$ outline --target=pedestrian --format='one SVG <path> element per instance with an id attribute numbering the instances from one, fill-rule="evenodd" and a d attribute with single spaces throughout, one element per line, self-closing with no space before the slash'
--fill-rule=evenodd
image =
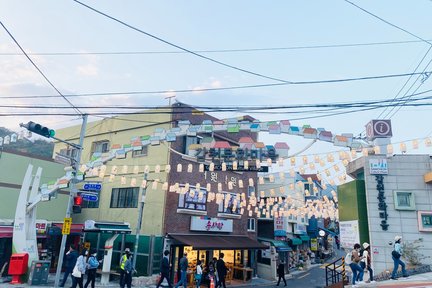
<path id="1" fill-rule="evenodd" d="M 369 243 L 365 242 L 364 244 L 363 242 L 363 251 L 361 256 L 363 256 L 363 258 L 360 262 L 360 266 L 361 266 L 365 273 L 369 272 L 369 283 L 373 283 L 377 282 L 373 280 L 373 271 L 371 265 L 371 260 L 370 247 Z"/>
<path id="2" fill-rule="evenodd" d="M 357 278 L 359 279 L 358 283 L 362 283 L 363 279 L 363 274 L 364 274 L 363 270 L 359 264 L 359 262 L 364 258 L 359 253 L 361 247 L 360 244 L 356 243 L 353 250 L 352 250 L 350 254 L 351 257 L 349 265 L 353 274 L 352 280 L 352 284 L 355 285 Z"/>
<path id="3" fill-rule="evenodd" d="M 66 260 L 65 271 L 63 279 L 60 285 L 60 287 L 64 287 L 65 284 L 69 275 L 71 274 L 75 266 L 78 256 L 79 256 L 78 253 L 75 248 L 75 245 L 71 244 L 67 253 L 66 254 Z M 73 281 L 73 276 L 71 276 L 72 278 L 72 283 Z"/>
<path id="4" fill-rule="evenodd" d="M 87 249 L 83 249 L 80 255 L 77 259 L 75 266 L 73 270 L 72 275 L 74 278 L 73 284 L 71 288 L 76 288 L 77 284 L 78 284 L 80 288 L 83 288 L 83 280 L 86 270 L 86 260 L 88 253 Z"/>
<path id="5" fill-rule="evenodd" d="M 223 259 L 224 257 L 224 253 L 220 253 L 219 258 L 219 260 L 217 260 L 216 267 L 217 272 L 218 276 L 219 279 L 217 283 L 216 288 L 224 286 L 222 287 L 226 288 L 225 278 L 227 274 L 228 271 L 229 273 L 229 269 L 227 268 Z"/>
<path id="6" fill-rule="evenodd" d="M 278 279 L 277 285 L 275 286 L 279 286 L 281 279 L 284 281 L 284 286 L 288 286 L 287 285 L 285 277 L 285 266 L 283 261 L 280 261 L 280 262 L 277 269 Z"/>
<path id="7" fill-rule="evenodd" d="M 87 280 L 84 286 L 84 288 L 87 288 L 90 283 L 92 288 L 95 288 L 95 281 L 97 269 L 98 268 L 100 263 L 99 262 L 97 259 L 97 250 L 93 248 L 87 262 Z"/>
<path id="8" fill-rule="evenodd" d="M 215 284 L 217 284 L 216 266 L 217 261 L 218 260 L 214 257 L 209 263 L 207 267 L 207 271 L 209 280 L 208 284 L 208 288 L 210 288 L 211 283 L 212 279 Z"/>
<path id="9" fill-rule="evenodd" d="M 159 287 L 162 283 L 164 279 L 166 279 L 169 287 L 172 287 L 170 280 L 169 274 L 170 270 L 169 255 L 169 251 L 167 250 L 164 251 L 164 256 L 162 260 L 161 267 L 161 274 L 160 279 L 156 287 L 159 288 Z"/>
<path id="10" fill-rule="evenodd" d="M 120 287 L 124 287 L 125 271 L 125 264 L 127 260 L 129 254 L 130 256 L 131 252 L 129 248 L 126 248 L 124 251 L 124 253 L 120 259 Z"/>
<path id="11" fill-rule="evenodd" d="M 395 236 L 394 250 L 392 252 L 392 258 L 394 262 L 394 268 L 390 279 L 397 280 L 397 273 L 399 265 L 402 267 L 402 273 L 403 277 L 408 277 L 407 271 L 405 269 L 405 263 L 400 259 L 403 254 L 403 251 L 401 243 L 402 241 L 402 237 L 400 236 Z"/>
<path id="12" fill-rule="evenodd" d="M 196 288 L 200 288 L 200 286 L 202 278 L 203 273 L 201 264 L 202 264 L 201 260 L 198 260 L 197 262 L 195 278 L 196 282 Z"/>
<path id="13" fill-rule="evenodd" d="M 335 239 L 336 244 L 338 251 L 340 248 L 340 241 L 338 236 L 336 234 Z"/>
<path id="14" fill-rule="evenodd" d="M 176 284 L 176 288 L 182 285 L 186 288 L 187 286 L 187 274 L 188 264 L 187 253 L 185 252 L 183 257 L 180 260 L 179 264 L 181 277 L 180 281 Z"/>
<path id="15" fill-rule="evenodd" d="M 132 262 L 132 256 L 130 253 L 126 255 L 126 259 L 124 267 L 125 275 L 123 286 L 120 288 L 124 288 L 126 284 L 127 288 L 131 288 L 132 284 L 132 275 L 134 270 Z"/>

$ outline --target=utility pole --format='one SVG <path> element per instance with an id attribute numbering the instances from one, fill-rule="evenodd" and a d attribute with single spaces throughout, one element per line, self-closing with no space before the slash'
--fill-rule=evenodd
<path id="1" fill-rule="evenodd" d="M 73 163 L 75 174 L 74 178 L 72 178 L 70 182 L 70 186 L 69 199 L 65 218 L 70 218 L 74 197 L 77 191 L 76 187 L 77 179 L 77 172 L 79 171 L 81 158 L 87 122 L 88 115 L 84 113 L 83 118 L 83 122 L 81 128 L 79 143 L 79 148 L 76 155 L 75 159 L 75 163 Z M 63 233 L 60 249 L 55 279 L 54 287 L 59 287 L 61 272 L 65 250 L 67 235 Z"/>
<path id="2" fill-rule="evenodd" d="M 144 188 L 141 184 L 139 191 L 139 195 L 141 195 L 141 199 L 139 205 L 138 217 L 137 221 L 136 232 L 136 236 L 133 255 L 132 264 L 134 269 L 136 269 L 136 265 L 138 249 L 139 240 L 141 227 L 142 225 L 142 219 L 144 206 L 145 202 L 146 192 L 147 182 Z M 147 174 L 149 174 L 145 172 L 144 175 L 144 180 L 147 181 Z"/>

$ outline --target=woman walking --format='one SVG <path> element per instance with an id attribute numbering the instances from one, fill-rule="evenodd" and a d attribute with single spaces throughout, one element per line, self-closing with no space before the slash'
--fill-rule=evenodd
<path id="1" fill-rule="evenodd" d="M 287 286 L 287 283 L 285 277 L 285 268 L 284 263 L 282 260 L 278 266 L 277 271 L 278 277 L 278 281 L 276 286 L 279 286 L 281 279 L 284 281 L 284 286 Z"/>
<path id="2" fill-rule="evenodd" d="M 84 286 L 84 288 L 87 288 L 90 283 L 91 283 L 91 288 L 95 288 L 95 285 L 96 271 L 99 265 L 99 262 L 96 257 L 97 257 L 97 250 L 93 248 L 90 257 L 88 258 L 87 265 L 87 280 Z"/>
<path id="3" fill-rule="evenodd" d="M 364 272 L 359 263 L 363 258 L 363 256 L 360 256 L 359 251 L 361 247 L 357 242 L 354 246 L 354 248 L 351 252 L 351 262 L 349 265 L 353 274 L 352 279 L 352 283 L 353 287 L 358 287 L 353 285 L 357 284 L 356 283 L 357 278 L 360 280 L 359 283 L 362 282 Z"/>
<path id="4" fill-rule="evenodd" d="M 200 285 L 202 280 L 202 276 L 203 272 L 201 264 L 202 263 L 201 260 L 198 260 L 197 262 L 195 278 L 196 282 L 196 287 L 199 288 L 200 288 Z"/>
<path id="5" fill-rule="evenodd" d="M 363 249 L 364 249 L 362 254 L 363 258 L 360 262 L 360 265 L 364 271 L 369 272 L 369 282 L 371 283 L 375 283 L 375 281 L 373 279 L 373 271 L 371 267 L 371 260 L 370 247 L 369 243 L 365 242 L 364 244 L 363 242 Z"/>
<path id="6" fill-rule="evenodd" d="M 73 283 L 72 288 L 76 288 L 77 284 L 78 284 L 80 288 L 83 288 L 83 281 L 84 275 L 86 271 L 86 260 L 88 253 L 89 252 L 85 249 L 84 248 L 81 252 L 80 256 L 78 257 L 73 271 L 72 274 L 74 280 Z"/>
<path id="7" fill-rule="evenodd" d="M 400 265 L 402 269 L 402 273 L 403 277 L 408 277 L 407 271 L 405 269 L 405 263 L 399 258 L 402 256 L 403 252 L 402 246 L 401 244 L 402 240 L 402 236 L 395 236 L 395 240 L 394 249 L 392 252 L 392 258 L 394 262 L 394 268 L 392 274 L 391 279 L 396 280 L 397 280 L 397 273 L 399 265 Z"/>

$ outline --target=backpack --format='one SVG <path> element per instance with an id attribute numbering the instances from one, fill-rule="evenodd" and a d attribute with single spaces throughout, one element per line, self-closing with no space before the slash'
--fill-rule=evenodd
<path id="1" fill-rule="evenodd" d="M 98 267 L 99 265 L 99 263 L 96 258 L 92 256 L 91 258 L 90 256 L 88 263 L 89 265 L 89 269 L 94 269 Z"/>
<path id="2" fill-rule="evenodd" d="M 350 251 L 350 252 L 346 254 L 345 259 L 345 264 L 349 264 L 348 265 L 352 263 L 352 251 Z"/>

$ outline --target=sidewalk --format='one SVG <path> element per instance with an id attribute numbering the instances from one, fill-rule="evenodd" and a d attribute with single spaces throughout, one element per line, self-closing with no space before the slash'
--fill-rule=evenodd
<path id="1" fill-rule="evenodd" d="M 368 283 L 356 285 L 354 287 L 378 287 L 385 288 L 383 287 L 390 288 L 408 288 L 412 287 L 425 288 L 432 288 L 432 272 L 427 272 L 429 273 L 418 274 L 410 276 L 406 278 L 401 277 L 397 280 L 387 280 L 374 283 Z M 344 287 L 352 287 L 354 286 L 350 285 Z"/>

